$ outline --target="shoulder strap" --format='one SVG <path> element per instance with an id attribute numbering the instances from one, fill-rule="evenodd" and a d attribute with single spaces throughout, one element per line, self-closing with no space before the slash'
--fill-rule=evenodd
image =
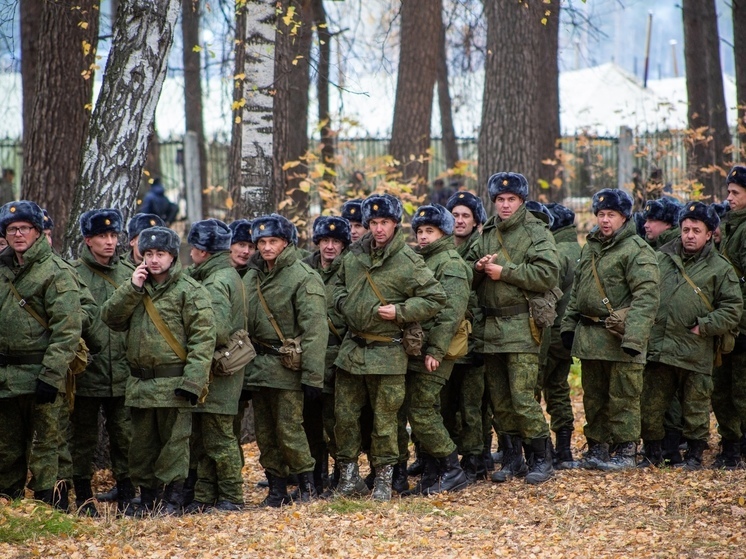
<path id="1" fill-rule="evenodd" d="M 368 281 L 377 297 L 383 306 L 388 305 L 388 303 L 381 293 L 376 285 L 373 281 L 371 276 L 368 270 L 366 268 L 365 273 Z"/>
<path id="2" fill-rule="evenodd" d="M 46 321 L 35 311 L 31 307 L 21 296 L 15 287 L 13 283 L 9 281 L 9 285 L 20 306 L 30 314 L 44 329 L 48 329 L 48 325 Z"/>
<path id="3" fill-rule="evenodd" d="M 512 262 L 512 261 L 505 247 L 504 241 L 501 233 L 499 229 L 495 227 L 495 231 L 501 246 L 501 249 L 504 256 L 509 263 Z"/>
<path id="4" fill-rule="evenodd" d="M 327 319 L 328 325 L 333 334 L 341 341 L 343 339 L 336 327 L 334 325 L 330 317 L 327 314 Z"/>
<path id="5" fill-rule="evenodd" d="M 187 358 L 187 354 L 185 350 L 176 339 L 158 312 L 149 295 L 145 294 L 143 297 L 143 303 L 147 313 L 158 330 L 171 348 L 182 361 L 186 362 Z"/>
<path id="6" fill-rule="evenodd" d="M 691 286 L 696 294 L 701 298 L 708 310 L 708 311 L 712 312 L 714 309 L 710 301 L 703 292 L 693 281 L 686 273 L 682 265 L 679 264 L 676 260 L 672 258 L 672 260 L 677 267 L 681 273 L 686 282 Z"/>
<path id="7" fill-rule="evenodd" d="M 257 293 L 261 304 L 270 322 L 273 327 L 279 338 L 284 344 L 285 338 L 280 329 L 273 315 L 270 311 L 267 304 L 260 287 L 260 281 L 257 275 L 256 280 Z"/>
<path id="8" fill-rule="evenodd" d="M 732 266 L 736 272 L 738 276 L 741 283 L 744 283 L 744 275 L 742 271 L 732 260 L 728 255 L 724 245 L 720 252 L 721 256 L 723 256 Z"/>
<path id="9" fill-rule="evenodd" d="M 115 289 L 120 286 L 115 282 L 107 275 L 92 266 L 88 262 L 81 260 L 91 271 L 108 282 L 109 283 L 114 286 Z"/>
<path id="10" fill-rule="evenodd" d="M 603 297 L 602 301 L 610 314 L 614 312 L 614 310 L 604 290 L 597 271 L 596 267 L 595 258 L 595 254 L 592 253 L 592 270 L 597 287 Z"/>

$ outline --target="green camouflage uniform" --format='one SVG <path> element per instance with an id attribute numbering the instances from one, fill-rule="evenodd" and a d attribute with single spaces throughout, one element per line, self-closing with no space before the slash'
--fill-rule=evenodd
<path id="1" fill-rule="evenodd" d="M 192 407 L 189 401 L 174 394 L 176 388 L 199 396 L 207 386 L 210 367 L 215 346 L 216 330 L 210 295 L 198 282 L 183 273 L 177 259 L 168 271 L 168 277 L 164 283 L 158 284 L 148 277 L 140 291 L 129 281 L 123 283 L 102 306 L 101 318 L 112 330 L 126 332 L 126 357 L 131 370 L 126 389 L 125 404 L 131 408 L 133 438 L 130 446 L 129 461 L 132 484 L 156 490 L 159 485 L 182 481 L 186 478 L 189 466 L 189 440 L 192 422 Z M 144 294 L 149 295 L 163 320 L 179 344 L 186 349 L 187 361 L 182 363 L 146 313 L 143 301 Z"/>
<path id="2" fill-rule="evenodd" d="M 640 436 L 640 397 L 647 342 L 659 304 L 659 272 L 655 253 L 643 239 L 636 234 L 634 221 L 628 220 L 610 239 L 604 239 L 595 227 L 588 236 L 576 270 L 570 301 L 562 321 L 561 331 L 575 333 L 572 354 L 582 360 L 582 377 L 586 423 L 584 430 L 586 438 L 597 443 L 623 443 L 636 442 Z M 596 268 L 612 307 L 616 309 L 631 307 L 626 320 L 625 334 L 621 341 L 602 326 L 591 322 L 582 316 L 604 318 L 609 314 L 592 273 L 592 255 L 596 256 Z M 640 353 L 634 358 L 624 352 L 623 347 Z"/>
<path id="3" fill-rule="evenodd" d="M 680 240 L 675 240 L 659 249 L 658 260 L 662 298 L 649 340 L 641 403 L 643 439 L 654 441 L 661 440 L 665 434 L 663 417 L 676 390 L 681 388 L 684 435 L 689 440 L 707 440 L 709 436 L 709 415 L 714 353 L 714 337 L 725 333 L 736 327 L 742 313 L 743 301 L 738 280 L 730 264 L 717 253 L 710 241 L 695 255 L 685 255 Z M 682 268 L 715 310 L 710 311 L 703 300 L 683 277 Z M 694 325 L 699 325 L 700 335 L 695 335 L 690 331 Z"/>
<path id="4" fill-rule="evenodd" d="M 279 478 L 285 478 L 289 475 L 313 471 L 314 463 L 302 425 L 304 396 L 301 385 L 322 388 L 324 381 L 324 364 L 328 335 L 326 324 L 326 300 L 324 284 L 311 267 L 302 262 L 300 250 L 289 244 L 277 258 L 271 272 L 258 251 L 250 258 L 248 270 L 243 279 L 248 299 L 248 329 L 251 333 L 258 356 L 247 366 L 245 387 L 252 390 L 257 444 L 260 451 L 260 463 L 267 472 Z M 283 366 L 276 352 L 281 343 L 260 302 L 257 290 L 257 279 L 259 279 L 263 296 L 285 338 L 301 338 L 301 371 L 293 371 Z"/>
<path id="5" fill-rule="evenodd" d="M 424 321 L 436 315 L 446 302 L 445 292 L 420 256 L 405 244 L 402 230 L 398 226 L 392 238 L 382 249 L 373 248 L 373 236 L 369 233 L 351 246 L 339 269 L 339 279 L 334 294 L 335 307 L 345 317 L 349 330 L 341 346 L 335 363 L 338 368 L 335 387 L 335 432 L 338 448 L 338 460 L 343 463 L 355 463 L 361 450 L 362 441 L 360 421 L 361 411 L 368 399 L 373 409 L 373 427 L 370 453 L 373 467 L 398 464 L 397 414 L 405 398 L 405 375 L 407 368 L 407 355 L 401 344 L 351 338 L 360 334 L 388 337 L 393 339 L 401 337 L 400 324 L 417 321 Z M 366 276 L 367 270 L 387 303 L 396 305 L 396 321 L 380 319 L 377 311 L 381 304 Z"/>
<path id="6" fill-rule="evenodd" d="M 476 330 L 476 351 L 485 354 L 486 378 L 496 422 L 504 435 L 518 435 L 526 439 L 537 439 L 549 436 L 548 427 L 541 408 L 534 395 L 538 376 L 540 344 L 535 341 L 531 331 L 526 297 L 540 295 L 558 285 L 559 268 L 557 252 L 553 238 L 545 224 L 526 210 L 522 204 L 507 221 L 494 216 L 488 220 L 483 229 L 482 236 L 469 252 L 467 259 L 472 265 L 485 255 L 496 254 L 494 262 L 503 266 L 501 280 L 493 281 L 482 272 L 475 272 L 474 283 L 479 303 L 483 308 L 484 315 Z M 501 233 L 505 246 L 501 247 L 497 231 Z"/>
<path id="7" fill-rule="evenodd" d="M 243 504 L 241 449 L 233 429 L 234 418 L 238 412 L 238 402 L 244 382 L 244 370 L 229 376 L 211 375 L 206 400 L 194 410 L 192 429 L 192 452 L 196 448 L 202 450 L 196 458 L 198 480 L 195 487 L 195 501 L 208 504 L 225 500 L 238 504 Z M 225 347 L 229 342 L 229 338 L 235 331 L 246 328 L 246 312 L 247 296 L 240 276 L 230 264 L 230 254 L 227 250 L 210 255 L 208 259 L 199 265 L 187 268 L 186 273 L 201 284 L 210 294 L 216 330 L 216 348 Z"/>

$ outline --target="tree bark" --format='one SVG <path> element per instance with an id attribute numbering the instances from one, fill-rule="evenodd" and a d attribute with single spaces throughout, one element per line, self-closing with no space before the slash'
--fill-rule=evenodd
<path id="1" fill-rule="evenodd" d="M 399 162 L 403 180 L 416 183 L 418 193 L 423 194 L 426 190 L 428 179 L 428 161 L 431 138 L 431 124 L 434 89 L 437 76 L 437 61 L 442 23 L 442 1 L 428 0 L 408 0 L 401 3 L 401 39 L 396 93 L 390 150 L 393 157 Z"/>
<path id="2" fill-rule="evenodd" d="M 446 41 L 446 28 L 445 24 L 442 20 L 442 10 L 441 12 L 441 30 L 439 44 L 437 63 L 437 83 L 438 99 L 441 121 L 441 130 L 442 140 L 445 157 L 446 168 L 451 169 L 455 168 L 459 158 L 457 139 L 453 122 L 452 109 L 452 102 L 450 94 L 448 78 L 448 65 Z"/>
<path id="3" fill-rule="evenodd" d="M 734 35 L 734 54 L 738 112 L 737 134 L 739 138 L 740 152 L 740 161 L 746 159 L 746 0 L 732 0 L 732 16 Z"/>
<path id="4" fill-rule="evenodd" d="M 28 132 L 32 127 L 32 112 L 36 89 L 36 73 L 39 41 L 42 37 L 40 32 L 42 3 L 37 0 L 21 0 L 20 5 L 21 55 L 23 130 L 24 141 Z"/>
<path id="5" fill-rule="evenodd" d="M 334 136 L 331 124 L 331 117 L 329 105 L 329 84 L 332 36 L 329 30 L 323 0 L 313 0 L 314 20 L 316 25 L 319 44 L 319 55 L 317 75 L 318 116 L 320 128 L 321 151 L 322 161 L 328 170 L 334 171 L 335 167 L 335 157 Z M 325 171 L 323 180 L 329 183 L 334 184 L 334 175 Z"/>
<path id="6" fill-rule="evenodd" d="M 88 129 L 93 86 L 93 70 L 99 23 L 98 0 L 68 1 L 42 1 L 38 31 L 36 66 L 30 119 L 24 119 L 24 161 L 22 180 L 22 197 L 36 202 L 50 213 L 56 225 L 53 231 L 54 244 L 59 247 L 70 213 L 70 208 L 79 174 L 82 148 Z"/>
<path id="7" fill-rule="evenodd" d="M 76 255 L 81 239 L 77 221 L 84 210 L 99 207 L 117 207 L 123 212 L 126 221 L 133 208 L 136 193 L 146 156 L 149 138 L 153 132 L 155 111 L 166 73 L 168 55 L 172 44 L 175 24 L 181 4 L 180 0 L 121 0 L 116 18 L 114 35 L 99 97 L 92 117 L 90 131 L 84 152 L 81 173 L 65 237 L 64 253 L 71 258 Z"/>

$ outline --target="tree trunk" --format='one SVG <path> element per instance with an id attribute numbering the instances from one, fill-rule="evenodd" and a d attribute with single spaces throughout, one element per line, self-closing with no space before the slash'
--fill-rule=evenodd
<path id="1" fill-rule="evenodd" d="M 20 5 L 21 54 L 23 131 L 24 141 L 27 136 L 27 132 L 32 129 L 32 112 L 36 89 L 36 76 L 39 42 L 42 37 L 40 32 L 41 20 L 41 14 L 43 3 L 36 0 L 21 0 Z"/>
<path id="2" fill-rule="evenodd" d="M 737 132 L 739 140 L 740 150 L 740 161 L 746 159 L 746 0 L 732 0 L 732 15 L 734 34 L 734 54 L 737 96 L 738 114 Z"/>
<path id="3" fill-rule="evenodd" d="M 82 169 L 71 212 L 71 219 L 65 234 L 65 254 L 70 257 L 76 255 L 81 239 L 77 222 L 82 212 L 90 208 L 117 207 L 122 211 L 126 220 L 131 212 L 146 156 L 149 138 L 153 132 L 155 111 L 165 77 L 168 56 L 172 43 L 175 24 L 181 4 L 180 0 L 121 0 L 116 18 L 114 35 L 99 97 L 92 117 L 90 131 L 83 156 Z"/>
<path id="4" fill-rule="evenodd" d="M 396 93 L 390 152 L 399 163 L 403 180 L 416 183 L 418 193 L 422 194 L 426 191 L 428 179 L 428 161 L 431 138 L 431 124 L 434 89 L 437 76 L 437 61 L 442 23 L 442 1 L 428 0 L 408 0 L 401 3 L 401 39 Z"/>
<path id="5" fill-rule="evenodd" d="M 333 171 L 335 167 L 335 155 L 334 138 L 331 123 L 331 116 L 329 106 L 329 85 L 331 50 L 331 42 L 332 36 L 328 28 L 323 0 L 313 0 L 314 19 L 319 43 L 319 56 L 317 74 L 318 119 L 319 119 L 322 161 L 327 169 Z M 323 180 L 330 184 L 334 184 L 334 175 L 325 171 Z"/>
<path id="6" fill-rule="evenodd" d="M 437 83 L 438 99 L 441 121 L 441 128 L 442 140 L 445 157 L 446 169 L 454 169 L 459 159 L 458 146 L 453 122 L 452 109 L 452 102 L 449 89 L 448 76 L 448 64 L 446 42 L 446 28 L 445 24 L 442 20 L 442 11 L 441 14 L 441 30 L 439 44 L 437 63 Z"/>
<path id="7" fill-rule="evenodd" d="M 42 1 L 38 31 L 36 66 L 32 98 L 31 118 L 24 121 L 29 127 L 24 129 L 24 161 L 22 181 L 22 198 L 33 200 L 49 212 L 56 224 L 53 234 L 54 244 L 59 247 L 70 215 L 70 208 L 79 174 L 82 149 L 88 129 L 93 85 L 93 69 L 99 22 L 98 0 L 77 1 Z"/>

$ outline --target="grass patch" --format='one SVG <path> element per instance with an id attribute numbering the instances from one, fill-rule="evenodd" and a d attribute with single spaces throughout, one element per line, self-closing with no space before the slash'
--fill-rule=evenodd
<path id="1" fill-rule="evenodd" d="M 0 543 L 21 543 L 31 540 L 53 536 L 73 536 L 86 530 L 72 515 L 62 513 L 45 505 L 32 501 L 23 500 L 0 506 Z"/>
<path id="2" fill-rule="evenodd" d="M 367 512 L 375 509 L 378 503 L 371 500 L 365 499 L 360 500 L 343 498 L 335 498 L 328 503 L 324 508 L 326 511 L 337 514 L 353 514 L 363 512 Z"/>

